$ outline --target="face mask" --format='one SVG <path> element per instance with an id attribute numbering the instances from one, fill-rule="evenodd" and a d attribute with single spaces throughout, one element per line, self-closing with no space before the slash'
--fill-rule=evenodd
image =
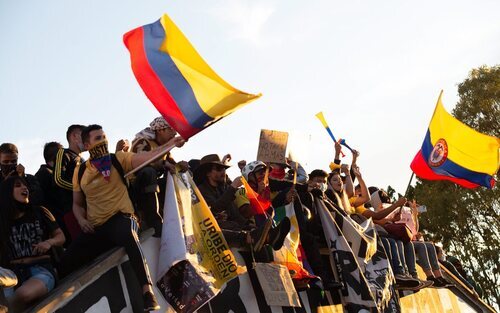
<path id="1" fill-rule="evenodd" d="M 13 172 L 15 172 L 17 167 L 17 164 L 2 164 L 0 167 L 2 174 L 6 176 Z"/>
<path id="2" fill-rule="evenodd" d="M 78 143 L 77 145 L 79 150 L 82 152 L 85 151 L 85 148 L 83 143 Z"/>
<path id="3" fill-rule="evenodd" d="M 282 168 L 274 168 L 270 171 L 269 176 L 269 177 L 280 180 L 284 179 L 286 173 L 284 169 Z"/>
<path id="4" fill-rule="evenodd" d="M 326 192 L 327 190 L 327 184 L 325 183 L 321 183 L 319 184 L 319 188 L 322 192 Z"/>
<path id="5" fill-rule="evenodd" d="M 107 140 L 103 140 L 93 145 L 89 150 L 91 164 L 101 173 L 106 181 L 109 181 L 110 176 L 111 164 L 111 157 L 109 153 Z"/>

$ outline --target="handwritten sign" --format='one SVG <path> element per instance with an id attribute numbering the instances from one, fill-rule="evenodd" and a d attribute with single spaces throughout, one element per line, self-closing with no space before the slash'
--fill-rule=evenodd
<path id="1" fill-rule="evenodd" d="M 274 130 L 270 130 L 262 129 L 261 131 L 258 152 L 257 156 L 257 160 L 267 163 L 285 163 L 286 151 L 288 139 L 288 133 Z"/>
<path id="2" fill-rule="evenodd" d="M 264 293 L 266 301 L 269 306 L 300 307 L 301 307 L 300 301 L 287 268 L 283 265 L 266 263 L 255 263 L 255 270 L 260 284 Z"/>

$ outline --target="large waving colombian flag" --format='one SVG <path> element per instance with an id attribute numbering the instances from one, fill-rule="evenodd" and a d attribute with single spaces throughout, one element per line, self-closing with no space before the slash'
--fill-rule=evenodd
<path id="1" fill-rule="evenodd" d="M 261 96 L 246 93 L 234 88 L 216 74 L 202 58 L 188 40 L 167 15 L 163 15 L 158 21 L 132 30 L 124 35 L 124 42 L 130 53 L 133 72 L 138 82 L 149 99 L 174 129 L 185 139 L 190 137 L 234 111 L 246 103 Z"/>
<path id="2" fill-rule="evenodd" d="M 442 90 L 437 104 L 421 149 L 414 158 L 411 164 L 411 168 L 418 177 L 429 180 L 448 180 L 467 188 L 474 188 L 480 186 L 492 188 L 495 182 L 492 176 L 499 170 L 499 157 L 500 139 L 480 133 L 457 120 L 444 109 L 441 100 Z"/>

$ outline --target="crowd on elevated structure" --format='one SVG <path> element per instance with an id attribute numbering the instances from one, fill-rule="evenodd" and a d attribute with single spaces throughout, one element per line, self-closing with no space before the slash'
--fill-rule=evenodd
<path id="1" fill-rule="evenodd" d="M 348 216 L 360 224 L 371 217 L 376 225 L 376 229 L 394 273 L 397 289 L 417 290 L 427 287 L 445 288 L 449 286 L 440 269 L 441 263 L 468 286 L 480 291 L 456 259 L 446 258 L 442 249 L 425 240 L 419 230 L 417 202 L 402 197 L 394 201 L 379 187 L 367 187 L 357 163 L 359 153 L 354 151 L 351 165 L 340 163 L 341 144 L 336 143 L 334 159 L 328 172 L 322 169 L 314 169 L 308 174 L 300 164 L 289 160 L 284 163 L 265 164 L 259 161 L 237 162 L 242 175 L 231 179 L 225 174 L 231 157 L 229 153 L 221 159 L 217 154 L 209 154 L 198 159 L 177 162 L 169 153 L 137 171 L 133 176 L 125 179 L 125 174 L 156 156 L 158 147 L 168 143 L 181 148 L 184 142 L 162 117 L 157 117 L 149 126 L 137 134 L 131 145 L 127 140 L 120 140 L 116 145 L 115 153 L 110 153 L 105 132 L 100 125 L 71 125 L 67 131 L 68 148 L 57 142 L 48 142 L 42 151 L 45 161 L 35 175 L 27 174 L 18 160 L 20 152 L 13 143 L 0 144 L 0 264 L 2 268 L 12 270 L 18 278 L 17 286 L 3 290 L 12 308 L 21 308 L 34 303 L 52 290 L 58 281 L 104 252 L 116 246 L 124 247 L 137 277 L 142 286 L 145 312 L 160 308 L 151 287 L 153 283 L 139 241 L 139 233 L 148 228 L 154 229 L 154 236 L 160 237 L 162 232 L 162 213 L 166 172 L 188 172 L 193 178 L 216 219 L 228 243 L 232 246 L 254 249 L 258 260 L 272 262 L 272 257 L 262 247 L 267 245 L 275 250 L 280 249 L 290 229 L 290 220 L 285 218 L 278 224 L 267 222 L 274 208 L 293 203 L 299 227 L 301 243 L 315 278 L 305 281 L 293 280 L 297 289 L 318 288 L 333 290 L 341 286 L 321 258 L 320 247 L 327 245 L 315 203 L 319 199 L 330 210 Z M 242 176 L 259 196 L 272 204 L 265 215 L 255 213 L 243 185 Z M 407 241 L 398 232 L 402 223 L 409 231 Z M 416 263 L 425 271 L 426 279 L 418 278 Z M 88 160 L 83 160 L 81 153 L 88 150 L 90 156 Z"/>

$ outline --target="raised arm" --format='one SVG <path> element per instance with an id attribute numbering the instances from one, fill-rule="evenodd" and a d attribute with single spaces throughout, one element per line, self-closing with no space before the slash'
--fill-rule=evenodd
<path id="1" fill-rule="evenodd" d="M 358 151 L 353 149 L 352 151 L 352 155 L 351 170 L 350 169 L 351 177 L 354 185 L 354 183 L 356 178 L 357 178 L 354 172 L 354 168 L 358 167 L 357 166 L 357 158 L 359 157 L 359 153 Z"/>
<path id="2" fill-rule="evenodd" d="M 344 184 L 344 191 L 345 191 L 348 198 L 350 198 L 354 196 L 354 187 L 350 172 L 349 167 L 350 166 L 346 164 L 342 164 L 341 168 L 341 172 L 344 173 L 344 174 L 346 178 Z"/>
<path id="3" fill-rule="evenodd" d="M 405 204 L 407 200 L 405 200 L 407 199 L 403 197 L 397 200 L 397 201 L 387 208 L 381 210 L 377 212 L 374 212 L 370 210 L 366 210 L 362 213 L 365 217 L 369 218 L 371 217 L 374 221 L 383 219 L 399 207 Z"/>
<path id="4" fill-rule="evenodd" d="M 351 169 L 351 170 L 354 174 L 357 179 L 358 179 L 361 191 L 361 196 L 356 198 L 356 199 L 353 204 L 354 207 L 357 207 L 369 201 L 370 201 L 370 195 L 367 187 L 357 166 L 356 166 Z"/>
<path id="5" fill-rule="evenodd" d="M 148 161 L 153 157 L 162 155 L 166 153 L 159 152 L 157 148 L 156 150 L 149 151 L 141 153 L 137 153 L 133 155 L 131 160 L 133 169 L 139 166 Z M 165 146 L 175 145 L 177 147 L 181 147 L 184 145 L 185 141 L 182 137 L 178 136 L 172 138 Z"/>

